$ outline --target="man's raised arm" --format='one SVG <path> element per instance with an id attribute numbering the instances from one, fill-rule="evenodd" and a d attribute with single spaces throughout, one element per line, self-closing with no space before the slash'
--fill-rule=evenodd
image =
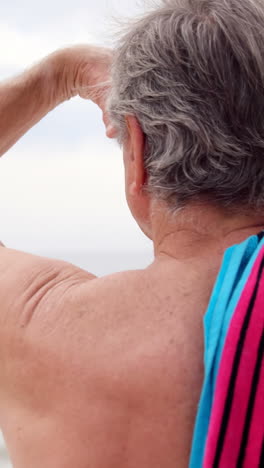
<path id="1" fill-rule="evenodd" d="M 0 83 L 0 157 L 23 135 L 49 112 L 59 104 L 78 94 L 83 97 L 94 100 L 103 110 L 102 92 L 105 88 L 99 87 L 99 92 L 95 93 L 97 85 L 108 80 L 108 73 L 111 63 L 111 52 L 105 49 L 88 46 L 77 46 L 56 51 L 17 77 Z"/>
<path id="2" fill-rule="evenodd" d="M 62 92 L 56 84 L 56 69 L 58 66 L 55 60 L 49 57 L 17 77 L 6 81 L 0 84 L 0 155 L 4 153 L 28 130 L 58 104 L 63 101 Z"/>
<path id="3" fill-rule="evenodd" d="M 60 103 L 76 95 L 92 100 L 99 105 L 104 113 L 104 92 L 107 88 L 107 84 L 102 87 L 101 83 L 107 83 L 109 70 L 111 65 L 112 55 L 109 50 L 90 46 L 76 46 L 54 52 L 16 78 L 3 82 L 0 86 L 0 156 L 6 151 L 28 130 L 50 111 Z M 0 245 L 0 292 L 1 314 L 4 315 L 4 301 L 9 311 L 9 300 L 14 302 L 14 298 L 21 298 L 26 289 L 32 284 L 32 280 L 40 281 L 36 286 L 36 290 L 49 279 L 49 273 L 54 270 L 68 273 L 69 267 L 62 262 L 47 260 L 41 258 L 7 249 Z M 85 273 L 85 278 L 89 280 L 95 276 Z M 75 276 L 76 269 L 71 265 L 70 269 Z M 7 239 L 4 243 L 9 244 Z M 32 278 L 32 271 L 35 272 Z"/>

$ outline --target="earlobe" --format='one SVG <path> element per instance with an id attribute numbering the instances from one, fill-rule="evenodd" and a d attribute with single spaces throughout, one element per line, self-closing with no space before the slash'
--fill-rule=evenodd
<path id="1" fill-rule="evenodd" d="M 129 186 L 128 191 L 129 189 L 129 194 L 133 197 L 140 196 L 140 197 L 144 196 L 144 191 L 143 193 L 144 187 L 143 189 L 143 184 L 140 184 L 138 181 L 134 180 L 134 182 L 133 180 Z"/>
<path id="2" fill-rule="evenodd" d="M 129 186 L 129 194 L 131 197 L 135 197 L 138 193 L 138 189 L 137 185 L 135 181 L 133 181 Z"/>

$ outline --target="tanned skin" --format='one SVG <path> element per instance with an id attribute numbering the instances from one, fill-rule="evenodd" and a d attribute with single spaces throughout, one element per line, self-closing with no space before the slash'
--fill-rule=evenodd
<path id="1" fill-rule="evenodd" d="M 152 239 L 155 256 L 154 262 L 145 270 L 127 271 L 100 278 L 68 263 L 39 257 L 1 247 L 0 258 L 0 424 L 15 468 L 187 468 L 195 419 L 203 378 L 203 319 L 225 248 L 263 229 L 264 219 L 256 216 L 230 216 L 209 204 L 189 204 L 176 218 L 169 214 L 166 206 L 141 189 L 146 176 L 143 163 L 144 137 L 136 118 L 127 115 L 128 136 L 123 148 L 128 206 L 144 233 Z M 105 97 L 108 91 L 95 93 L 94 86 L 108 80 L 112 54 L 108 50 L 84 46 L 57 51 L 20 76 L 0 85 L 0 150 L 2 155 L 29 129 L 60 103 L 77 95 L 94 101 L 101 107 L 108 137 L 116 136 L 105 109 Z"/>

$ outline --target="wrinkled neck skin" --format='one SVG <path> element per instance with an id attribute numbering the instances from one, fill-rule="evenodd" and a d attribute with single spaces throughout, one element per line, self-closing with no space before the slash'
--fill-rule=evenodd
<path id="1" fill-rule="evenodd" d="M 231 215 L 223 210 L 209 204 L 204 204 L 193 203 L 173 214 L 159 201 L 153 201 L 151 211 L 151 237 L 154 243 L 155 263 L 167 260 L 176 260 L 182 262 L 194 262 L 202 259 L 209 260 L 212 255 L 222 255 L 227 248 L 235 244 L 242 242 L 250 236 L 258 233 L 264 229 L 264 216 L 253 214 L 241 214 Z"/>

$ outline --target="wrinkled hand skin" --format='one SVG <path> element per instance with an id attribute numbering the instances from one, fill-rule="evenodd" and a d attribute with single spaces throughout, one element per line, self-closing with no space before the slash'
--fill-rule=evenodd
<path id="1" fill-rule="evenodd" d="M 109 138 L 116 138 L 116 133 L 114 128 L 111 123 L 109 116 L 106 110 L 106 103 L 111 85 L 111 69 L 113 58 L 113 50 L 101 47 L 82 45 L 72 47 L 55 52 L 51 58 L 55 59 L 58 72 L 57 76 L 60 83 L 58 86 L 63 88 L 63 94 L 66 100 L 77 95 L 84 99 L 89 99 L 99 106 L 103 114 L 103 119 L 106 129 L 106 133 Z"/>

